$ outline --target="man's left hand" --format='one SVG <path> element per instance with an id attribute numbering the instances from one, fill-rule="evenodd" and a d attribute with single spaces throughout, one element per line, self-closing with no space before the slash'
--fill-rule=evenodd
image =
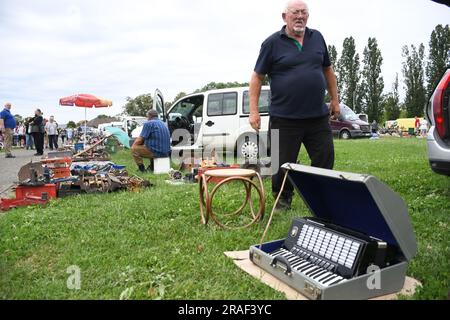
<path id="1" fill-rule="evenodd" d="M 340 106 L 339 101 L 338 101 L 335 100 L 330 102 L 330 106 L 329 110 L 330 114 L 334 119 L 338 119 L 340 115 Z"/>

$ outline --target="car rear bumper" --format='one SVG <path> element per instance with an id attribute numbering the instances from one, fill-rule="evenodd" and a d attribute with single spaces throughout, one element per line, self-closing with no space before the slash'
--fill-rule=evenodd
<path id="1" fill-rule="evenodd" d="M 430 165 L 433 171 L 437 173 L 446 175 L 450 175 L 450 146 L 446 145 L 443 141 L 439 141 L 435 136 L 436 133 L 434 127 L 430 131 L 427 138 L 428 154 Z"/>
<path id="2" fill-rule="evenodd" d="M 430 160 L 430 164 L 431 168 L 434 172 L 438 174 L 450 176 L 450 162 L 434 161 Z"/>

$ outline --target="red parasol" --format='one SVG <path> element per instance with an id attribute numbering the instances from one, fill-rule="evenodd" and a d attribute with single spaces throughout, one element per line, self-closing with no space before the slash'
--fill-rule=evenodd
<path id="1" fill-rule="evenodd" d="M 80 107 L 91 108 L 95 107 L 97 108 L 108 107 L 112 106 L 112 101 L 100 98 L 93 95 L 87 94 L 77 94 L 79 95 L 75 95 L 63 98 L 60 99 L 60 105 L 65 106 L 75 106 Z"/>
<path id="2" fill-rule="evenodd" d="M 79 95 L 74 95 L 67 97 L 61 98 L 59 102 L 61 106 L 72 106 L 88 108 L 102 108 L 109 107 L 113 105 L 112 101 L 100 98 L 90 94 L 77 94 Z M 87 121 L 86 108 L 85 111 L 85 123 L 84 142 L 86 142 L 86 133 Z"/>

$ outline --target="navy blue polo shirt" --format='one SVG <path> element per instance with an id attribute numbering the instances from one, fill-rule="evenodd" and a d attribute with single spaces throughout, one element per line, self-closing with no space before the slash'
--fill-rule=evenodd
<path id="1" fill-rule="evenodd" d="M 308 119 L 321 117 L 328 114 L 328 109 L 324 101 L 326 82 L 323 69 L 331 66 L 327 46 L 323 37 L 319 31 L 306 28 L 304 37 L 303 46 L 296 40 L 286 35 L 285 26 L 280 31 L 275 33 L 263 42 L 254 71 L 259 74 L 269 76 L 271 91 L 271 104 L 269 108 L 269 115 L 289 119 Z"/>
<path id="2" fill-rule="evenodd" d="M 171 151 L 170 142 L 170 133 L 168 128 L 165 123 L 158 119 L 156 119 L 145 122 L 140 137 L 145 140 L 144 144 L 157 158 L 162 157 L 168 157 Z"/>
<path id="3" fill-rule="evenodd" d="M 3 111 L 0 112 L 0 118 L 4 120 L 4 127 L 10 129 L 15 129 L 16 125 L 16 121 L 14 117 L 8 109 L 4 108 Z"/>

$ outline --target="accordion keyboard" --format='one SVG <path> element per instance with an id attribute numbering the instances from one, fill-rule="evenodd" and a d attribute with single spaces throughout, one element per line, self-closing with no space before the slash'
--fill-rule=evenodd
<path id="1" fill-rule="evenodd" d="M 272 265 L 282 268 L 288 273 L 294 272 L 325 287 L 335 285 L 346 281 L 367 271 L 367 267 L 377 262 L 383 267 L 386 248 L 386 244 L 380 240 L 343 228 L 331 224 L 327 224 L 310 219 L 296 218 L 293 222 L 289 234 L 282 247 L 268 254 L 273 258 Z"/>

